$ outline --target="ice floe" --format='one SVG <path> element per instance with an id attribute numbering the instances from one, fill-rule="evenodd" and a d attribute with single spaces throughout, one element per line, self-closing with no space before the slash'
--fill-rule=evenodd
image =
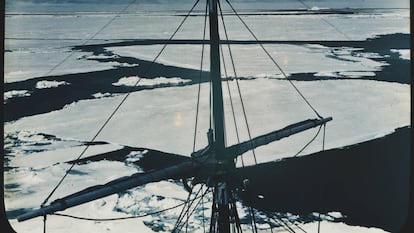
<path id="1" fill-rule="evenodd" d="M 52 88 L 57 87 L 63 85 L 71 85 L 67 82 L 63 81 L 49 81 L 43 80 L 45 81 L 38 81 L 36 84 L 36 88 L 39 89 Z"/>

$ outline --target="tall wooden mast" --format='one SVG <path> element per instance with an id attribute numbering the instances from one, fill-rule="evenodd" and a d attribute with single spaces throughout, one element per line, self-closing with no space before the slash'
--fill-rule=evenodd
<path id="1" fill-rule="evenodd" d="M 219 174 L 223 173 L 225 174 L 227 170 L 235 166 L 234 161 L 230 156 L 226 156 L 225 151 L 225 133 L 223 100 L 220 65 L 220 40 L 218 26 L 218 0 L 207 0 L 209 3 L 209 14 L 210 36 L 210 77 L 212 84 L 212 88 L 214 133 L 214 146 L 213 144 L 216 164 L 214 170 L 215 175 L 214 190 L 214 199 L 212 209 L 212 220 L 217 222 L 210 225 L 210 232 L 226 233 L 230 233 L 230 212 L 229 203 L 231 192 L 226 181 L 226 177 Z"/>
<path id="2" fill-rule="evenodd" d="M 223 99 L 221 79 L 220 62 L 220 50 L 219 46 L 220 41 L 218 29 L 218 15 L 217 10 L 218 0 L 206 0 L 209 1 L 209 14 L 210 36 L 210 76 L 212 84 L 213 110 L 214 133 L 214 137 L 215 147 L 218 158 L 222 159 L 225 146 L 224 131 L 224 116 Z"/>

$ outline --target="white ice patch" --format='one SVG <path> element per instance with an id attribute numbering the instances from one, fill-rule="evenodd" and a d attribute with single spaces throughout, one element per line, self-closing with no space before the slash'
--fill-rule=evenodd
<path id="1" fill-rule="evenodd" d="M 30 131 L 21 131 L 17 133 L 17 138 L 19 141 L 26 142 L 34 143 L 43 141 L 45 136 L 37 134 L 36 132 Z"/>
<path id="2" fill-rule="evenodd" d="M 49 81 L 46 80 L 42 81 L 38 81 L 36 84 L 36 88 L 39 89 L 52 88 L 57 87 L 63 85 L 70 85 L 70 83 L 63 81 Z"/>
<path id="3" fill-rule="evenodd" d="M 45 135 L 41 133 L 33 131 L 22 131 L 18 132 L 10 132 L 5 134 L 4 143 L 4 147 L 5 151 L 8 150 L 5 154 L 6 157 L 11 156 L 17 159 L 17 158 L 36 152 L 55 150 L 60 149 L 72 147 L 81 145 L 82 143 L 78 141 L 72 140 L 65 140 L 54 137 L 50 135 Z M 14 163 L 14 159 L 6 161 L 8 166 Z"/>
<path id="4" fill-rule="evenodd" d="M 115 58 L 119 58 L 119 55 L 113 54 L 115 55 L 109 55 L 101 54 L 99 55 L 87 55 L 79 56 L 78 59 L 82 59 L 95 60 L 106 59 Z"/>
<path id="5" fill-rule="evenodd" d="M 99 98 L 110 97 L 114 95 L 112 94 L 107 92 L 105 93 L 103 93 L 99 92 L 91 95 L 95 98 Z"/>
<path id="6" fill-rule="evenodd" d="M 116 82 L 111 84 L 117 86 L 136 86 L 134 85 L 141 86 L 153 86 L 157 85 L 174 84 L 181 84 L 186 83 L 192 81 L 190 80 L 182 79 L 178 77 L 168 78 L 164 77 L 160 77 L 152 79 L 141 78 L 137 76 L 132 76 L 128 77 L 124 77 L 120 79 Z"/>
<path id="7" fill-rule="evenodd" d="M 367 58 L 376 59 L 378 59 L 386 57 L 379 54 L 380 53 L 366 52 L 362 52 L 360 53 L 356 53 L 355 57 L 356 56 Z"/>
<path id="8" fill-rule="evenodd" d="M 182 84 L 187 83 L 192 81 L 190 80 L 182 79 L 178 77 L 167 78 L 165 77 L 157 77 L 159 78 L 149 79 L 143 79 L 140 83 L 140 85 L 145 86 L 150 86 L 168 84 Z"/>
<path id="9" fill-rule="evenodd" d="M 400 58 L 403 59 L 408 60 L 412 59 L 410 57 L 410 49 L 391 49 L 390 51 L 394 53 L 399 53 Z"/>
<path id="10" fill-rule="evenodd" d="M 113 83 L 112 84 L 112 85 L 117 86 L 135 86 L 141 78 L 137 76 L 131 76 L 129 77 L 124 77 L 120 78 L 117 82 Z"/>
<path id="11" fill-rule="evenodd" d="M 10 91 L 4 92 L 4 101 L 6 101 L 11 98 L 20 97 L 30 96 L 30 92 L 27 90 L 14 90 Z"/>
<path id="12" fill-rule="evenodd" d="M 124 161 L 131 163 L 138 161 L 149 151 L 147 150 L 143 150 L 145 151 L 131 151 L 130 154 L 127 155 L 127 159 Z"/>
<path id="13" fill-rule="evenodd" d="M 338 72 L 338 73 L 341 77 L 350 78 L 354 78 L 367 77 L 372 77 L 376 75 L 374 72 L 360 71 L 347 71 L 349 72 L 343 71 L 345 72 Z"/>
<path id="14" fill-rule="evenodd" d="M 280 73 L 281 74 L 259 74 L 254 76 L 253 78 L 261 78 L 276 79 L 282 79 L 286 77 L 284 75 Z M 288 78 L 290 75 L 289 73 L 285 73 Z M 232 78 L 235 78 L 233 77 L 229 76 Z"/>
<path id="15" fill-rule="evenodd" d="M 328 212 L 327 214 L 332 217 L 335 218 L 343 218 L 344 217 L 341 212 Z"/>
<path id="16" fill-rule="evenodd" d="M 313 75 L 313 76 L 318 77 L 323 77 L 342 78 L 353 78 L 372 77 L 376 75 L 376 73 L 375 72 L 367 71 L 344 71 L 342 72 L 318 72 Z"/>
<path id="17" fill-rule="evenodd" d="M 150 183 L 145 186 L 146 190 L 154 195 L 162 196 L 164 197 L 175 198 L 183 201 L 187 199 L 188 194 L 185 189 L 181 186 L 179 186 L 173 182 L 167 181 L 159 181 L 161 182 L 154 183 Z"/>
<path id="18" fill-rule="evenodd" d="M 313 75 L 316 77 L 333 77 L 337 78 L 342 76 L 337 73 L 339 72 L 328 72 L 320 71 L 322 72 L 318 72 Z"/>
<path id="19" fill-rule="evenodd" d="M 123 67 L 135 67 L 139 66 L 139 64 L 135 64 L 125 63 L 120 63 L 116 66 Z"/>

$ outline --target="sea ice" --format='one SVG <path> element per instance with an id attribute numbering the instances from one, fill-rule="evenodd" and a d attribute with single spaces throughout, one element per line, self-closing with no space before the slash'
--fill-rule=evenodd
<path id="1" fill-rule="evenodd" d="M 327 80 L 315 82 L 295 82 L 298 87 L 324 116 L 332 116 L 334 120 L 328 123 L 326 148 L 335 148 L 357 143 L 384 133 L 391 133 L 395 128 L 410 125 L 410 85 L 364 80 Z M 194 136 L 195 108 L 197 93 L 197 86 L 186 86 L 150 90 L 131 93 L 128 99 L 97 139 L 119 144 L 154 149 L 190 156 Z M 251 132 L 254 137 L 302 120 L 315 117 L 312 112 L 294 91 L 287 81 L 273 79 L 239 80 Z M 124 95 L 114 97 L 81 101 L 67 106 L 63 110 L 23 118 L 14 122 L 5 124 L 5 132 L 28 130 L 43 132 L 63 138 L 89 141 Z M 311 130 L 288 139 L 284 139 L 278 143 L 273 143 L 257 150 L 268 155 L 259 157 L 261 162 L 267 161 L 294 154 L 315 132 Z M 209 122 L 208 108 L 209 104 L 208 91 L 208 84 L 202 84 L 196 148 L 202 148 L 207 144 L 205 135 Z M 248 139 L 240 103 L 237 97 L 237 89 L 234 81 L 228 81 L 232 92 L 240 139 L 243 141 Z M 229 95 L 225 90 L 224 97 L 227 132 L 227 144 L 231 145 L 237 143 L 229 100 Z M 317 143 L 304 152 L 309 153 L 321 150 Z"/>
<path id="2" fill-rule="evenodd" d="M 399 55 L 401 59 L 410 60 L 410 49 L 391 49 L 391 52 L 398 53 L 399 53 Z"/>
<path id="3" fill-rule="evenodd" d="M 27 90 L 14 90 L 10 91 L 4 92 L 4 100 L 6 103 L 8 99 L 18 97 L 30 96 L 30 92 Z"/>
<path id="4" fill-rule="evenodd" d="M 38 81 L 36 84 L 36 88 L 39 89 L 52 88 L 57 87 L 63 85 L 70 85 L 70 83 L 63 81 Z"/>

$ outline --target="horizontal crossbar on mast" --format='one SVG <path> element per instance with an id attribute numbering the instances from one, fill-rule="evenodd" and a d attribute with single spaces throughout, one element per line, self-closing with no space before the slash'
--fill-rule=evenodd
<path id="1" fill-rule="evenodd" d="M 306 120 L 287 126 L 282 129 L 277 130 L 264 135 L 259 136 L 248 141 L 243 142 L 226 148 L 226 154 L 231 156 L 236 157 L 244 153 L 257 147 L 262 146 L 289 136 L 302 132 L 302 131 L 322 125 L 332 120 L 332 117 L 326 117 L 328 118 L 314 119 L 310 119 Z"/>

